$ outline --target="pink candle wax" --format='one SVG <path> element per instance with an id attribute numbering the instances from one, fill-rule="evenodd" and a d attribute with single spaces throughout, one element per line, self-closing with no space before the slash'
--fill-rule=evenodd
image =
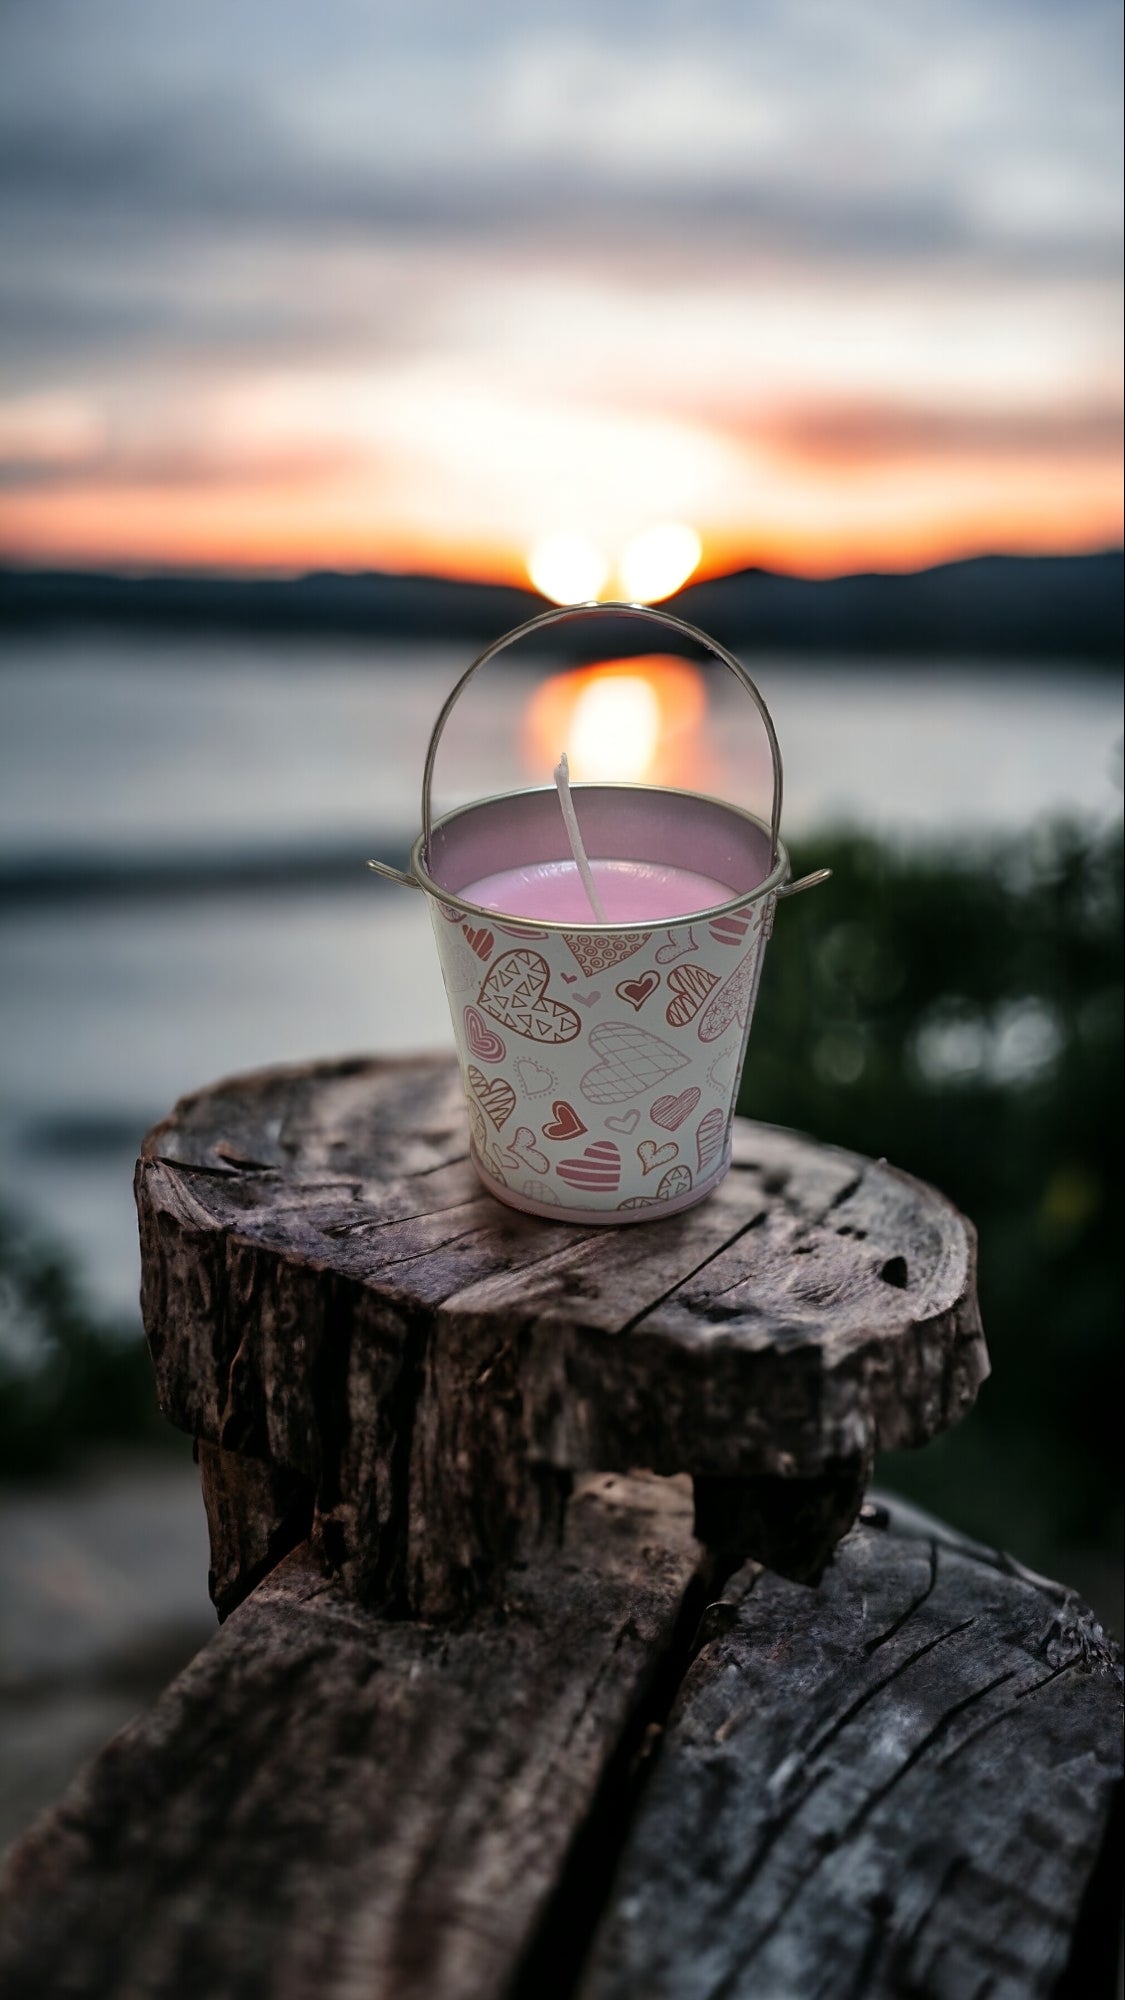
<path id="1" fill-rule="evenodd" d="M 619 859 L 593 859 L 589 865 L 609 923 L 624 924 L 663 921 L 704 911 L 731 900 L 736 891 L 715 879 L 671 864 Z M 582 926 L 597 922 L 574 861 L 568 859 L 529 864 L 488 875 L 459 891 L 466 900 L 498 913 Z"/>

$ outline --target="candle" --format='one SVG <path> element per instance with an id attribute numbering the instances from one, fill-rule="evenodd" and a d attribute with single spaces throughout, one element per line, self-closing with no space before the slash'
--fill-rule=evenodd
<path id="1" fill-rule="evenodd" d="M 772 721 L 753 681 L 726 649 L 668 613 L 639 606 L 614 606 L 614 614 L 670 629 L 720 660 L 750 695 L 768 735 L 774 780 L 770 820 L 705 795 L 653 785 L 582 784 L 572 796 L 565 754 L 555 772 L 555 784 L 468 803 L 435 820 L 431 791 L 436 755 L 448 717 L 472 676 L 519 638 L 605 613 L 591 604 L 546 613 L 486 648 L 453 688 L 431 732 L 422 779 L 422 826 L 406 872 L 373 862 L 380 873 L 427 894 L 460 1058 L 473 1166 L 490 1192 L 517 1209 L 551 1220 L 617 1224 L 669 1217 L 714 1189 L 729 1165 L 731 1124 L 761 963 L 777 899 L 822 878 L 825 871 L 793 884 L 780 834 L 782 764 Z"/>
<path id="2" fill-rule="evenodd" d="M 657 923 L 705 911 L 732 900 L 736 892 L 716 878 L 670 864 L 623 859 L 593 859 L 590 866 L 607 922 L 620 924 Z M 590 902 L 575 861 L 559 859 L 513 867 L 487 875 L 462 889 L 464 900 L 501 914 L 574 925 L 587 925 L 593 920 Z"/>

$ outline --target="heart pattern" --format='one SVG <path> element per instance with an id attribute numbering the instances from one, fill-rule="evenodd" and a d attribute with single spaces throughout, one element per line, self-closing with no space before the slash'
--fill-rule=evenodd
<path id="1" fill-rule="evenodd" d="M 590 1103 L 601 1104 L 626 1102 L 641 1095 L 687 1063 L 688 1058 L 666 1042 L 635 1024 L 624 1022 L 597 1023 L 590 1031 L 589 1044 L 602 1060 L 582 1076 L 579 1088 Z"/>
<path id="2" fill-rule="evenodd" d="M 483 927 L 474 929 L 467 924 L 462 924 L 461 929 L 476 956 L 486 963 L 491 955 L 495 943 L 494 932 Z"/>
<path id="3" fill-rule="evenodd" d="M 642 974 L 637 978 L 624 981 L 618 984 L 615 989 L 617 996 L 638 1011 L 660 984 L 661 975 L 652 969 Z"/>
<path id="4" fill-rule="evenodd" d="M 666 1020 L 669 1026 L 683 1027 L 693 1020 L 708 996 L 719 983 L 718 975 L 702 966 L 677 966 L 668 974 L 668 983 L 673 996 L 666 1010 Z"/>
<path id="5" fill-rule="evenodd" d="M 508 1148 L 508 1164 L 529 1169 L 537 1176 L 549 1173 L 550 1163 L 547 1157 L 538 1147 L 535 1133 L 525 1126 L 516 1130 Z"/>
<path id="6" fill-rule="evenodd" d="M 705 1043 L 719 1039 L 735 1021 L 744 1026 L 753 997 L 758 953 L 756 944 L 748 952 L 711 1000 L 701 1018 L 698 1030 L 699 1039 Z"/>
<path id="7" fill-rule="evenodd" d="M 517 1100 L 515 1091 L 510 1083 L 502 1077 L 487 1078 L 475 1065 L 469 1065 L 467 1073 L 471 1088 L 480 1106 L 495 1128 L 499 1131 L 515 1110 Z"/>
<path id="8" fill-rule="evenodd" d="M 537 952 L 527 949 L 505 952 L 494 963 L 481 989 L 479 1003 L 484 1012 L 518 1035 L 545 1044 L 563 1044 L 576 1038 L 582 1029 L 580 1019 L 572 1008 L 547 997 L 549 970 L 546 960 Z"/>
<path id="9" fill-rule="evenodd" d="M 698 1086 L 690 1086 L 677 1096 L 665 1095 L 657 1099 L 652 1105 L 649 1115 L 654 1123 L 669 1131 L 675 1131 L 691 1114 L 700 1102 L 701 1092 Z"/>
<path id="10" fill-rule="evenodd" d="M 611 926 L 572 932 L 534 929 L 500 913 L 462 911 L 455 927 L 434 919 L 457 1030 L 474 1159 L 487 1183 L 564 1220 L 621 1208 L 643 1209 L 645 1220 L 670 1204 L 676 1210 L 711 1185 L 725 1165 L 743 1036 L 737 1032 L 753 1008 L 771 898 L 728 914 L 712 913 L 648 932 L 615 932 Z"/>
<path id="11" fill-rule="evenodd" d="M 699 948 L 692 928 L 688 927 L 685 933 L 679 934 L 671 930 L 666 933 L 668 942 L 658 948 L 655 954 L 656 962 L 661 965 L 673 964 L 679 959 L 692 953 L 697 952 Z"/>
<path id="12" fill-rule="evenodd" d="M 607 1115 L 605 1122 L 608 1129 L 621 1133 L 627 1136 L 632 1134 L 636 1129 L 640 1121 L 640 1110 L 634 1107 L 628 1111 L 617 1115 Z"/>
<path id="13" fill-rule="evenodd" d="M 721 1094 L 725 1093 L 733 1080 L 736 1060 L 736 1053 L 733 1048 L 729 1048 L 717 1055 L 708 1068 L 707 1077 L 713 1088 Z"/>
<path id="14" fill-rule="evenodd" d="M 481 1060 L 491 1063 L 502 1061 L 506 1054 L 506 1045 L 484 1019 L 476 1007 L 468 1006 L 464 1009 L 463 1018 L 466 1042 L 471 1053 Z"/>
<path id="15" fill-rule="evenodd" d="M 564 941 L 587 978 L 609 970 L 639 952 L 649 940 L 651 932 L 629 933 L 598 932 L 594 933 L 564 933 Z"/>
<path id="16" fill-rule="evenodd" d="M 479 1105 L 474 1100 L 468 1099 L 469 1126 L 473 1148 L 479 1160 L 488 1174 L 503 1185 L 507 1184 L 505 1174 L 491 1143 L 492 1138 Z"/>
<path id="17" fill-rule="evenodd" d="M 618 1147 L 612 1141 L 599 1141 L 588 1146 L 581 1157 L 564 1159 L 557 1168 L 559 1177 L 574 1188 L 592 1193 L 614 1192 L 620 1186 L 621 1158 Z"/>
<path id="18" fill-rule="evenodd" d="M 714 919 L 709 926 L 710 935 L 718 943 L 736 947 L 741 943 L 750 927 L 751 920 L 749 916 L 732 914 Z"/>
<path id="19" fill-rule="evenodd" d="M 564 1141 L 576 1138 L 587 1131 L 587 1127 L 567 1101 L 556 1101 L 552 1108 L 553 1116 L 550 1122 L 542 1127 L 542 1137 L 552 1141 Z"/>
<path id="20" fill-rule="evenodd" d="M 561 1198 L 557 1190 L 548 1181 L 532 1178 L 519 1184 L 519 1191 L 531 1199 L 550 1206 L 560 1206 Z"/>
<path id="21" fill-rule="evenodd" d="M 546 1095 L 557 1087 L 558 1079 L 554 1072 L 538 1064 L 530 1058 L 522 1058 L 516 1062 L 516 1073 L 520 1084 L 526 1096 L 530 1098 L 538 1098 Z"/>
<path id="22" fill-rule="evenodd" d="M 696 1138 L 697 1159 L 700 1172 L 705 1172 L 712 1161 L 721 1150 L 723 1145 L 726 1121 L 723 1109 L 716 1107 L 708 1111 L 701 1120 L 697 1129 Z"/>
<path id="23" fill-rule="evenodd" d="M 685 1164 L 679 1164 L 669 1169 L 660 1182 L 654 1195 L 643 1195 L 626 1198 L 617 1205 L 619 1211 L 634 1210 L 654 1207 L 690 1192 L 693 1184 L 691 1170 Z"/>

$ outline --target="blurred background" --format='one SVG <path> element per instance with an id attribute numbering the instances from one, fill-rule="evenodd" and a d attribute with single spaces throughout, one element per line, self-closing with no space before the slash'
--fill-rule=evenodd
<path id="1" fill-rule="evenodd" d="M 979 1225 L 983 1314 L 995 1371 L 970 1419 L 929 1451 L 883 1462 L 880 1480 L 1079 1588 L 1120 1633 L 1121 475 L 1119 8 L 1098 1 L 966 0 L 905 10 L 860 4 L 494 6 L 325 4 L 41 0 L 0 14 L 0 642 L 0 1844 L 208 1633 L 205 1538 L 189 1448 L 156 1418 L 139 1324 L 131 1173 L 141 1135 L 181 1094 L 225 1072 L 314 1056 L 451 1043 L 425 910 L 365 873 L 368 853 L 400 861 L 418 828 L 421 757 L 443 695 L 480 646 L 547 602 L 611 595 L 666 602 L 739 650 L 773 709 L 786 762 L 786 830 L 797 870 L 831 864 L 833 884 L 785 908 L 766 968 L 743 1089 L 744 1110 L 889 1159 L 939 1184 Z M 510 658 L 459 710 L 438 775 L 441 801 L 545 779 L 565 742 L 578 776 L 662 777 L 768 807 L 765 749 L 731 687 L 663 657 L 618 658 L 601 677 L 556 646 Z"/>

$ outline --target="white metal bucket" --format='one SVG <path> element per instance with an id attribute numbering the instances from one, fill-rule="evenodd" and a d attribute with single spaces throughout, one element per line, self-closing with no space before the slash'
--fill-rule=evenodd
<path id="1" fill-rule="evenodd" d="M 373 862 L 381 874 L 427 893 L 461 1066 L 474 1166 L 488 1189 L 511 1206 L 551 1219 L 620 1224 L 671 1215 L 708 1195 L 729 1166 L 731 1125 L 764 954 L 778 899 L 825 878 L 826 870 L 794 883 L 779 832 L 783 772 L 776 735 L 762 697 L 738 661 L 708 636 L 658 608 L 613 605 L 572 607 L 546 613 L 494 643 L 462 676 L 438 717 L 425 763 L 421 832 L 406 873 Z M 770 743 L 774 788 L 770 823 L 716 799 L 661 787 L 581 784 L 573 794 L 590 856 L 685 866 L 730 887 L 727 900 L 666 922 L 563 924 L 505 914 L 468 899 L 463 890 L 514 863 L 567 861 L 570 850 L 556 792 L 541 787 L 475 803 L 432 821 L 432 777 L 438 745 L 452 708 L 474 673 L 518 639 L 569 618 L 603 616 L 609 611 L 653 622 L 708 650 L 735 674 L 758 708 Z"/>

